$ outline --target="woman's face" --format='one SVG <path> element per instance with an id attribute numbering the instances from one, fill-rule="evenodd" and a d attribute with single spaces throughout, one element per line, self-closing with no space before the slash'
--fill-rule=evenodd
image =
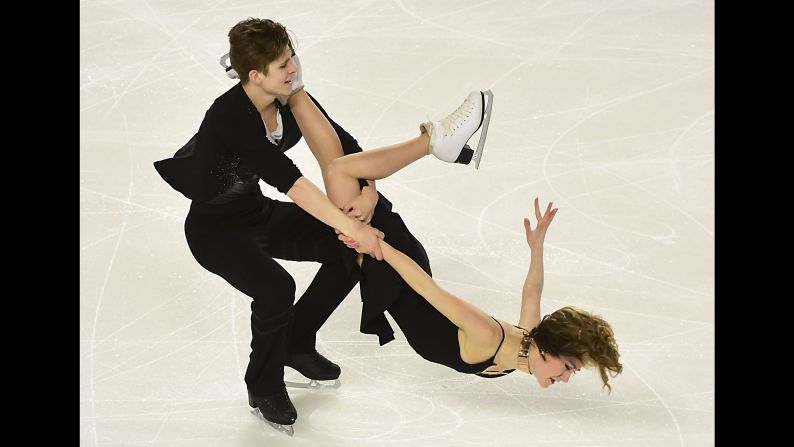
<path id="1" fill-rule="evenodd" d="M 268 65 L 267 75 L 260 75 L 261 82 L 260 86 L 269 94 L 277 96 L 285 96 L 290 94 L 292 90 L 292 82 L 295 77 L 297 69 L 297 65 L 293 62 L 292 57 L 293 54 L 289 47 L 285 47 L 281 55 Z"/>
<path id="2" fill-rule="evenodd" d="M 538 352 L 538 356 L 533 364 L 532 373 L 536 378 L 542 388 L 547 388 L 557 382 L 563 382 L 567 383 L 575 372 L 581 370 L 582 362 L 576 358 L 565 356 L 558 357 L 547 353 L 542 353 Z"/>

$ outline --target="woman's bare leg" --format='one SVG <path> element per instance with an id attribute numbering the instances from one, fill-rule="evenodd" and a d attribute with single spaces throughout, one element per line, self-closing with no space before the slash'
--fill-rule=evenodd
<path id="1" fill-rule="evenodd" d="M 442 120 L 422 123 L 420 135 L 407 141 L 378 149 L 342 156 L 341 144 L 333 128 L 305 92 L 301 90 L 290 97 L 290 105 L 307 142 L 321 166 L 328 197 L 338 206 L 342 207 L 359 194 L 358 179 L 375 180 L 387 177 L 431 152 L 431 133 L 433 154 L 444 161 L 468 164 L 474 156 L 480 157 L 483 139 L 475 152 L 464 144 L 483 124 L 485 113 L 490 108 L 485 108 L 485 97 L 492 98 L 490 91 L 485 92 L 473 91 L 455 111 Z"/>
<path id="2" fill-rule="evenodd" d="M 332 202 L 341 209 L 347 203 L 359 195 L 361 191 L 357 178 L 349 176 L 337 176 L 333 180 L 329 178 L 329 166 L 333 161 L 343 157 L 344 153 L 338 136 L 329 122 L 305 91 L 301 90 L 290 96 L 289 104 L 294 117 L 310 149 L 317 160 L 322 172 L 323 180 L 327 195 Z"/>
<path id="3" fill-rule="evenodd" d="M 349 177 L 355 179 L 379 180 L 389 176 L 428 154 L 429 138 L 427 134 L 423 132 L 419 136 L 407 141 L 388 146 L 347 155 L 332 161 L 328 169 L 332 182 L 338 178 Z"/>
<path id="4" fill-rule="evenodd" d="M 393 145 L 344 156 L 339 139 L 330 123 L 304 91 L 299 91 L 292 96 L 289 103 L 293 114 L 309 147 L 320 165 L 327 194 L 330 200 L 340 208 L 360 194 L 358 179 L 378 180 L 387 177 L 429 153 L 429 136 L 423 132 L 413 139 Z"/>
<path id="5" fill-rule="evenodd" d="M 377 180 L 387 177 L 417 160 L 428 154 L 429 137 L 423 131 L 420 136 L 402 143 L 343 156 L 332 161 L 328 167 L 327 174 L 327 187 L 331 198 L 333 188 L 349 183 L 351 180 L 357 184 L 357 179 Z M 360 267 L 363 261 L 363 257 L 360 253 L 356 261 Z"/>

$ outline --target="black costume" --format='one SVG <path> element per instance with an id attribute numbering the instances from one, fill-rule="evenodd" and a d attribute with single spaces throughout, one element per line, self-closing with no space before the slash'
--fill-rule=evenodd
<path id="1" fill-rule="evenodd" d="M 491 364 L 467 365 L 460 359 L 455 326 L 408 286 L 388 264 L 365 256 L 361 269 L 356 263 L 357 253 L 338 241 L 334 230 L 290 202 L 282 202 L 263 196 L 258 185 L 259 178 L 286 194 L 302 173 L 284 153 L 301 139 L 302 135 L 289 107 L 276 103 L 283 123 L 283 138 L 275 144 L 269 140 L 259 113 L 239 83 L 217 98 L 208 110 L 197 133 L 173 157 L 153 163 L 162 178 L 192 201 L 185 223 L 185 233 L 192 254 L 204 268 L 222 277 L 238 290 L 252 298 L 251 308 L 252 350 L 245 380 L 250 393 L 261 395 L 274 393 L 283 388 L 283 368 L 287 349 L 294 353 L 314 350 L 316 332 L 359 280 L 363 304 L 360 331 L 378 335 L 381 346 L 394 339 L 393 331 L 383 314 L 387 309 L 403 330 L 411 345 L 423 358 L 468 373 L 477 373 Z M 429 261 L 423 247 L 411 234 L 398 214 L 391 211 L 391 203 L 380 193 L 371 224 L 385 233 L 387 242 L 410 257 L 430 275 Z M 295 283 L 291 275 L 272 258 L 299 261 L 315 261 L 323 264 L 306 291 L 294 306 Z M 317 101 L 312 99 L 337 132 L 345 155 L 362 151 L 355 139 L 331 119 Z"/>

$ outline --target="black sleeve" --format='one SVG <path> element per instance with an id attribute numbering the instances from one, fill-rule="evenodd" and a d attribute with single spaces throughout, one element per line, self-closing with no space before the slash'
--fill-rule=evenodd
<path id="1" fill-rule="evenodd" d="M 307 92 L 307 94 L 317 106 L 319 110 L 323 113 L 336 132 L 340 140 L 343 152 L 346 155 L 361 152 L 363 151 L 355 138 L 346 131 L 330 117 L 317 100 Z M 368 185 L 367 180 L 359 179 L 359 183 L 362 188 Z"/>
<path id="2" fill-rule="evenodd" d="M 285 194 L 302 175 L 293 161 L 267 139 L 265 128 L 258 115 L 243 111 L 239 113 L 219 113 L 219 124 L 210 127 L 214 142 L 237 153 L 249 169 L 270 185 Z"/>

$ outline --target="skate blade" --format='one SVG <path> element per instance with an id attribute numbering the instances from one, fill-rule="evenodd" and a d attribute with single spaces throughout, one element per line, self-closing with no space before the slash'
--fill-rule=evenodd
<path id="1" fill-rule="evenodd" d="M 294 430 L 293 426 L 289 425 L 284 425 L 275 423 L 267 420 L 262 414 L 258 408 L 253 408 L 255 409 L 250 410 L 251 414 L 257 417 L 263 421 L 272 428 L 279 432 L 285 433 L 287 435 L 291 437 L 294 435 Z"/>
<path id="2" fill-rule="evenodd" d="M 333 389 L 339 388 L 341 386 L 341 382 L 338 378 L 332 381 L 320 381 L 312 379 L 307 383 L 303 382 L 297 382 L 285 381 L 285 386 L 293 388 L 316 389 L 324 389 L 328 388 Z"/>
<path id="3" fill-rule="evenodd" d="M 478 169 L 481 160 L 485 142 L 491 117 L 493 100 L 493 94 L 490 89 L 482 93 L 487 99 L 487 103 L 485 108 L 482 126 L 477 148 L 472 158 L 475 160 L 475 169 Z"/>

